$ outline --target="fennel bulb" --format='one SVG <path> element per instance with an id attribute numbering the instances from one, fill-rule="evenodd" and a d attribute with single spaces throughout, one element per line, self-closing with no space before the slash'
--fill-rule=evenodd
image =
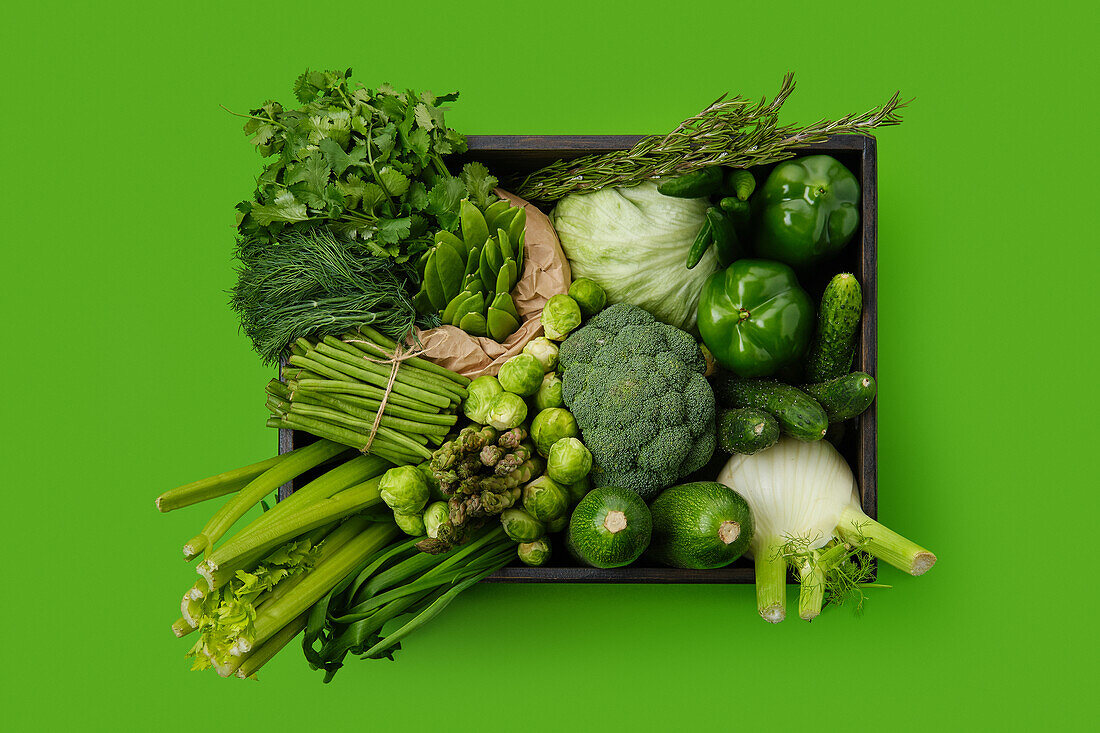
<path id="1" fill-rule="evenodd" d="M 800 617 L 810 621 L 821 612 L 827 573 L 856 547 L 912 575 L 923 575 L 936 561 L 935 555 L 874 521 L 862 511 L 858 486 L 846 461 L 828 441 L 803 442 L 785 436 L 773 447 L 752 455 L 733 455 L 716 479 L 742 495 L 751 506 L 757 526 L 749 550 L 755 560 L 758 609 L 764 619 L 775 624 L 785 619 L 785 584 L 788 561 L 793 565 L 801 580 Z M 834 539 L 840 540 L 839 551 L 822 549 Z"/>
<path id="2" fill-rule="evenodd" d="M 709 202 L 705 199 L 680 199 L 659 194 L 655 183 L 644 183 L 631 188 L 605 188 L 592 193 L 568 195 L 558 203 L 550 216 L 575 279 L 589 278 L 606 291 L 607 304 L 626 303 L 641 307 L 661 321 L 685 330 L 694 330 L 698 302 L 705 280 L 717 267 L 716 247 L 709 248 L 697 266 L 689 271 L 685 265 L 687 254 L 702 225 Z"/>

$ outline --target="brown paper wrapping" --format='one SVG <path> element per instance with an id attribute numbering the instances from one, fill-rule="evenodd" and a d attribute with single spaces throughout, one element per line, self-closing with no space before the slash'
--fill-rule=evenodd
<path id="1" fill-rule="evenodd" d="M 495 193 L 517 205 L 522 205 L 526 211 L 524 270 L 511 294 L 521 322 L 520 328 L 501 344 L 488 337 L 474 337 L 454 326 L 445 326 L 416 332 L 424 350 L 421 356 L 472 379 L 486 374 L 495 375 L 506 360 L 519 353 L 530 340 L 543 334 L 540 315 L 545 302 L 555 294 L 567 293 L 571 280 L 570 269 L 554 229 L 547 216 L 536 207 L 511 193 L 498 189 Z"/>

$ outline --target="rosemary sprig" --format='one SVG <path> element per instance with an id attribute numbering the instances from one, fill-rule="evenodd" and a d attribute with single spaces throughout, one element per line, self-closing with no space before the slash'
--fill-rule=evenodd
<path id="1" fill-rule="evenodd" d="M 778 124 L 778 112 L 795 87 L 792 73 L 784 76 L 780 91 L 769 103 L 765 97 L 755 103 L 741 96 L 721 97 L 701 112 L 683 122 L 667 135 L 646 137 L 629 149 L 556 162 L 530 174 L 515 188 L 517 195 L 530 200 L 554 201 L 572 193 L 592 192 L 609 186 L 634 186 L 648 180 L 679 174 L 714 165 L 742 168 L 772 163 L 793 157 L 797 149 L 826 140 L 830 135 L 851 134 L 870 135 L 873 129 L 898 124 L 902 121 L 898 111 L 906 106 L 897 92 L 884 104 L 861 114 L 847 115 L 837 120 L 820 120 L 805 127 Z"/>

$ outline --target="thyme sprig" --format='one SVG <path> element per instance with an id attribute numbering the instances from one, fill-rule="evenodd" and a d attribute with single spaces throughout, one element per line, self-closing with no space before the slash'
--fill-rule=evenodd
<path id="1" fill-rule="evenodd" d="M 804 127 L 778 124 L 778 112 L 795 88 L 793 74 L 787 73 L 775 97 L 769 102 L 766 97 L 756 103 L 742 96 L 722 96 L 698 114 L 684 121 L 667 135 L 645 137 L 628 150 L 558 161 L 528 175 L 516 188 L 517 194 L 529 200 L 554 201 L 572 193 L 592 192 L 609 186 L 629 187 L 653 179 L 679 174 L 714 165 L 742 168 L 772 163 L 793 157 L 797 149 L 824 141 L 831 135 L 850 134 L 870 135 L 875 128 L 899 124 L 902 120 L 899 111 L 907 105 L 897 92 L 884 104 L 861 114 L 850 114 L 835 120 L 822 119 Z"/>

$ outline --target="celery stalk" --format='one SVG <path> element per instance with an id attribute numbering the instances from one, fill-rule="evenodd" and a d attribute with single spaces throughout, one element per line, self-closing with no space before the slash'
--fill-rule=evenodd
<path id="1" fill-rule="evenodd" d="M 242 658 L 236 671 L 236 675 L 243 679 L 251 677 L 301 632 L 305 625 L 308 612 L 299 616 L 281 629 L 264 643 Z"/>
<path id="2" fill-rule="evenodd" d="M 201 533 L 186 543 L 183 550 L 185 558 L 192 559 L 218 541 L 231 526 L 266 495 L 288 481 L 347 450 L 345 446 L 326 440 L 320 440 L 315 443 L 300 449 L 267 470 L 244 487 L 210 518 Z"/>
<path id="3" fill-rule="evenodd" d="M 254 624 L 255 631 L 253 640 L 238 651 L 245 652 L 262 644 L 295 618 L 304 612 L 345 576 L 392 540 L 399 532 L 395 525 L 378 523 L 369 527 L 330 556 L 317 563 L 309 573 L 305 574 L 295 588 L 276 602 L 266 604 L 258 611 Z"/>
<path id="4" fill-rule="evenodd" d="M 246 556 L 263 548 L 273 548 L 301 534 L 374 505 L 381 503 L 379 488 L 381 475 L 370 480 L 347 489 L 259 527 L 243 536 L 237 535 L 210 553 L 200 565 L 203 573 L 216 571 L 223 566 L 227 566 L 239 561 Z"/>
<path id="5" fill-rule="evenodd" d="M 289 452 L 253 464 L 222 473 L 172 489 L 161 494 L 156 500 L 156 507 L 163 513 L 235 492 L 266 471 L 279 463 L 294 452 Z"/>

